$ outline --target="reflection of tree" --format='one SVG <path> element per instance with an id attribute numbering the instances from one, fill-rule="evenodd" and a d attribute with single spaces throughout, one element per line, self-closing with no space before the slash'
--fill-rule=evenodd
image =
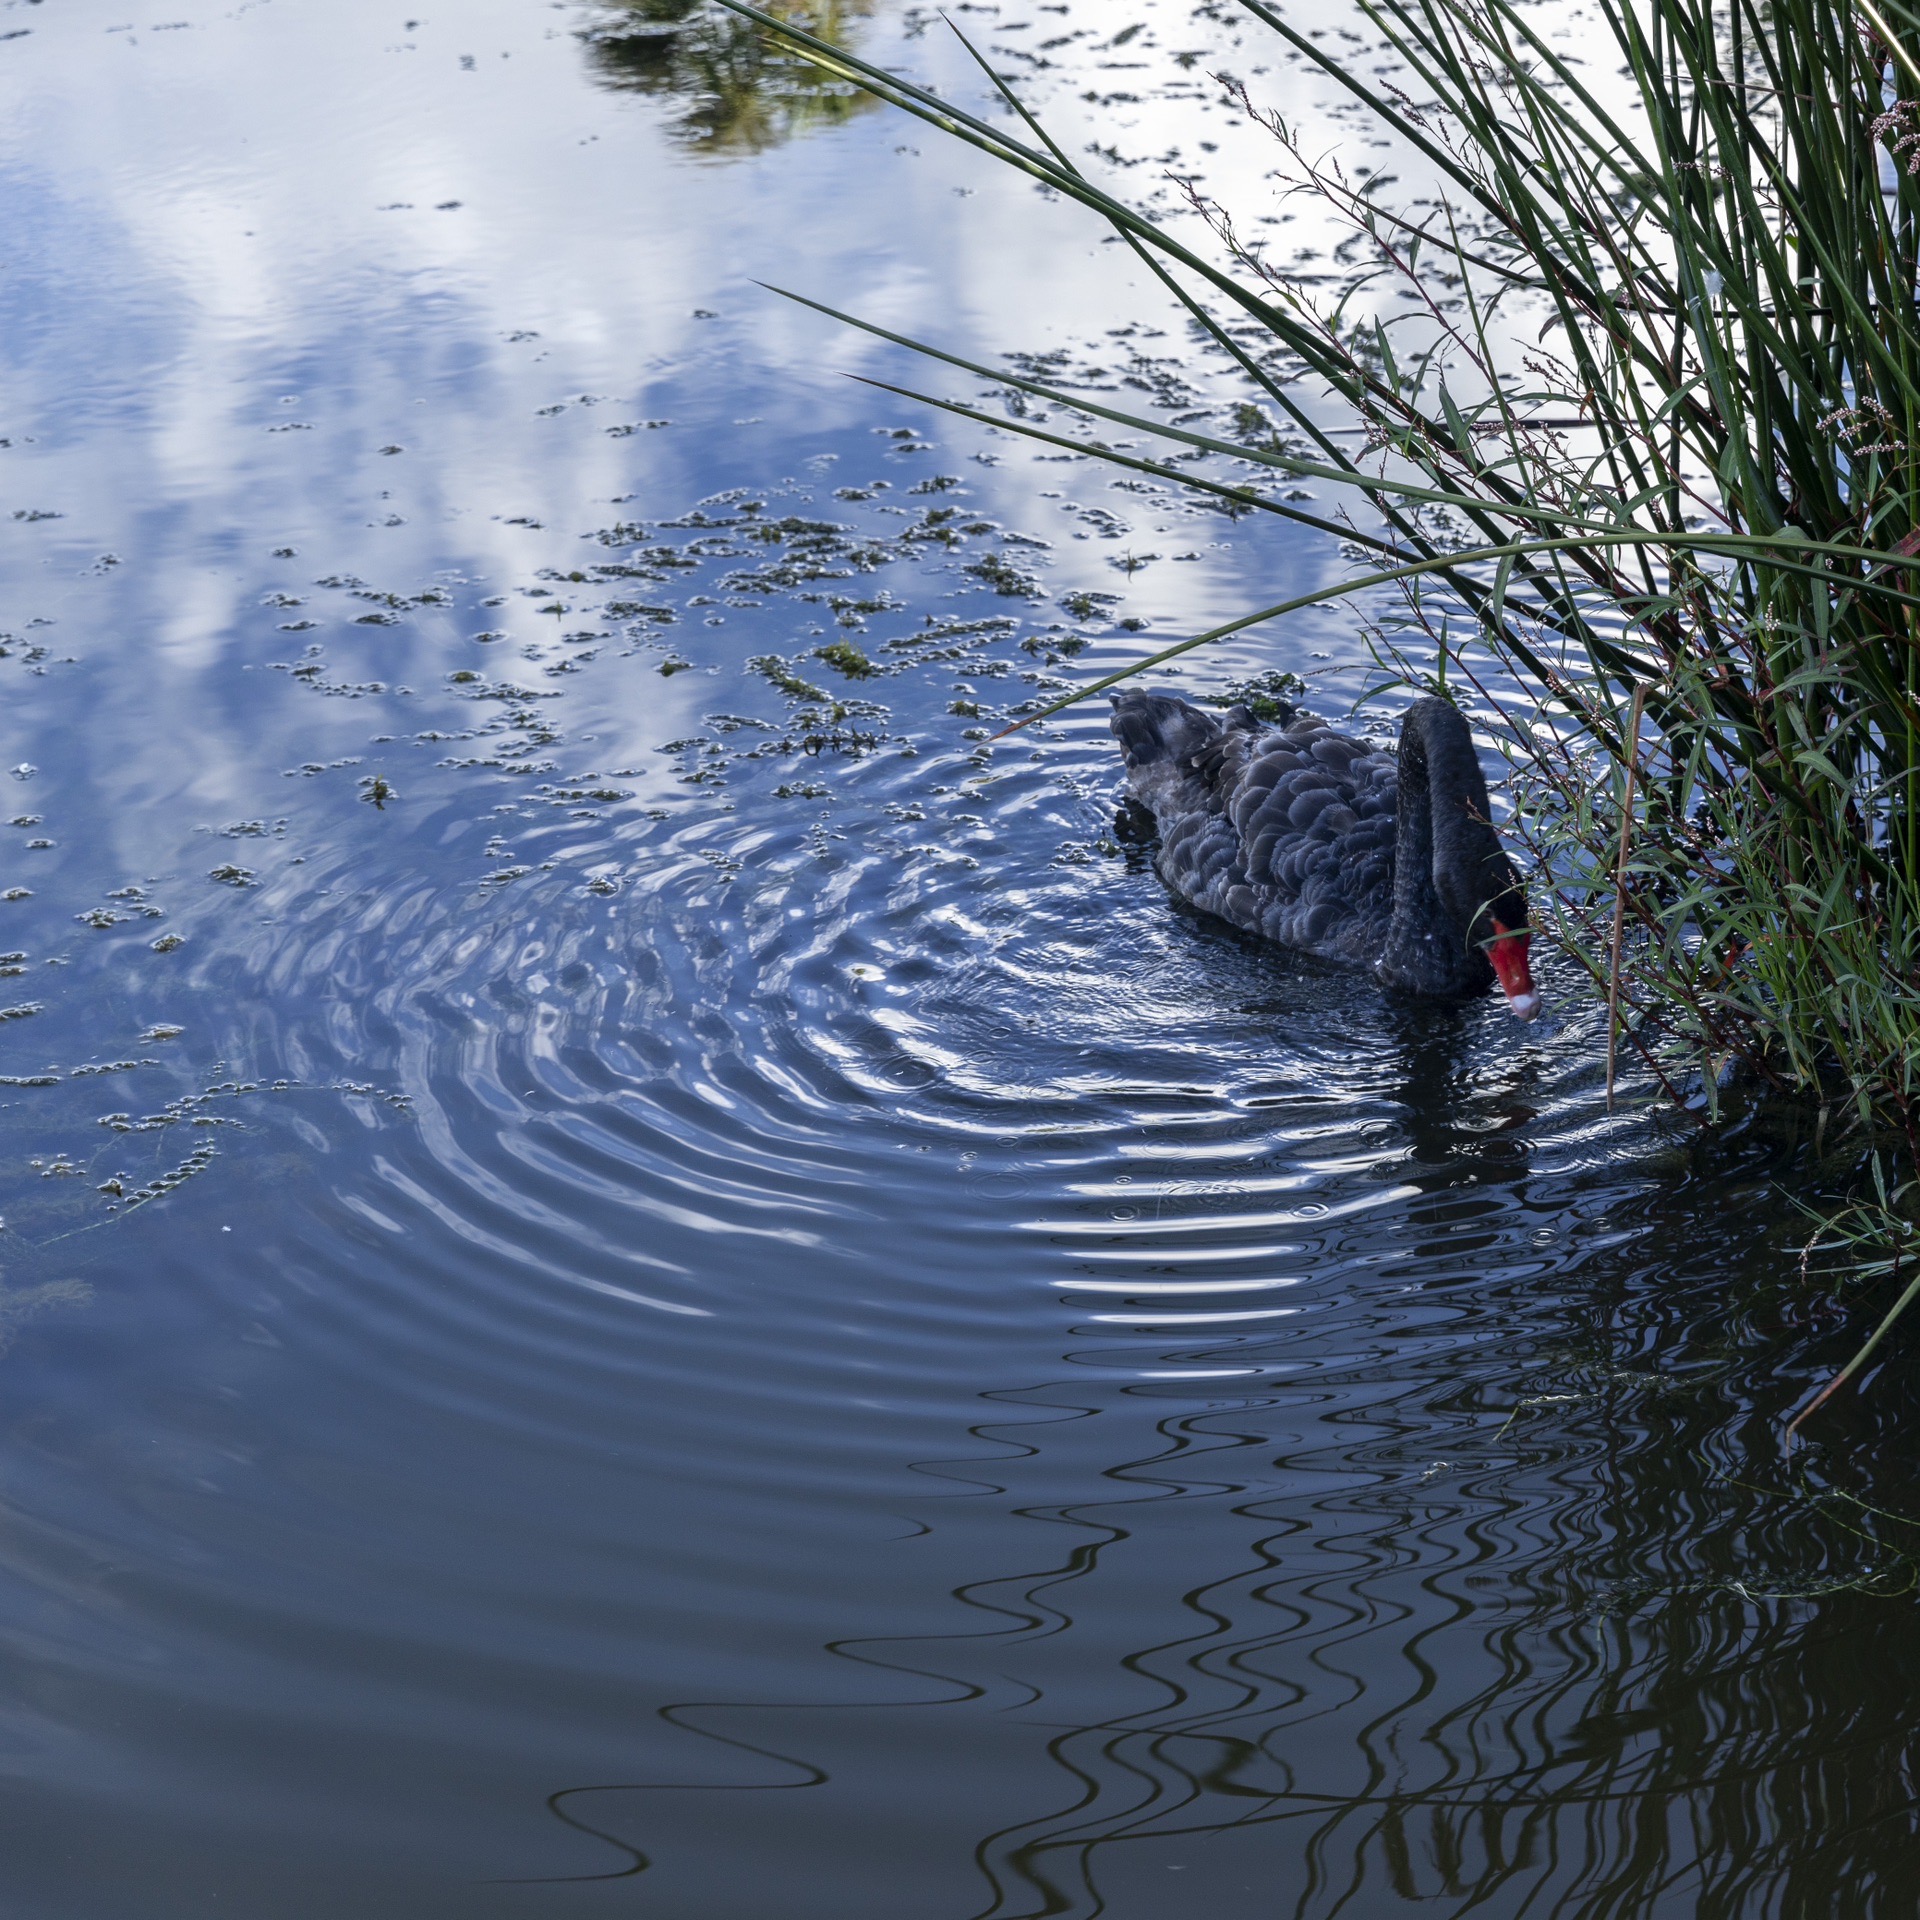
<path id="1" fill-rule="evenodd" d="M 673 96 L 683 103 L 674 125 L 688 142 L 715 151 L 758 152 L 811 129 L 838 124 L 874 104 L 871 96 L 836 79 L 769 40 L 758 27 L 708 0 L 624 0 L 584 34 L 598 78 L 616 88 Z M 871 10 L 872 0 L 762 0 L 768 11 L 835 43 L 851 45 L 853 24 Z"/>
<path id="2" fill-rule="evenodd" d="M 1529 1613 L 1490 1631 L 1409 1622 L 1406 1681 L 1357 1658 L 1343 1699 L 1313 1649 L 1352 1635 L 1368 1618 L 1336 1580 L 1327 1595 L 1289 1595 L 1285 1537 L 1249 1543 L 1259 1566 L 1185 1598 L 1204 1623 L 1189 1641 L 1141 1650 L 1126 1664 L 1161 1681 L 1171 1696 L 1162 1711 L 1055 1734 L 1047 1749 L 1068 1780 L 1059 1812 L 988 1837 L 978 1854 L 996 1895 L 981 1920 L 1091 1920 L 1168 1854 L 1193 1862 L 1196 1842 L 1237 1844 L 1241 1874 L 1259 1874 L 1260 1898 L 1215 1910 L 1318 1920 L 1421 1911 L 1553 1914 L 1569 1920 L 1646 1920 L 1671 1912 L 1737 1920 L 1749 1915 L 1820 1913 L 1833 1885 L 1854 1889 L 1848 1913 L 1891 1917 L 1911 1912 L 1914 1738 L 1900 1699 L 1869 1700 L 1868 1671 L 1900 1664 L 1911 1611 L 1865 1594 L 1834 1595 L 1820 1612 L 1789 1599 L 1756 1604 L 1728 1591 L 1688 1595 L 1627 1618 L 1552 1621 Z M 1442 1705 L 1457 1665 L 1486 1676 L 1465 1698 Z"/>

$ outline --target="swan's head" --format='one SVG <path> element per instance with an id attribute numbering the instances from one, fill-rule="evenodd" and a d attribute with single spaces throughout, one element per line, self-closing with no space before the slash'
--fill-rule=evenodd
<path id="1" fill-rule="evenodd" d="M 1533 1021 L 1542 1010 L 1543 1000 L 1532 979 L 1528 955 L 1531 933 L 1527 926 L 1509 927 L 1496 917 L 1489 915 L 1495 933 L 1485 944 L 1487 955 L 1513 1014 L 1523 1021 Z"/>
<path id="2" fill-rule="evenodd" d="M 1540 1015 L 1545 1003 L 1533 980 L 1529 962 L 1531 932 L 1525 895 L 1490 826 L 1470 820 L 1434 865 L 1435 890 L 1457 926 L 1464 929 L 1464 945 L 1469 951 L 1478 948 L 1491 968 L 1514 1016 L 1529 1023 Z"/>

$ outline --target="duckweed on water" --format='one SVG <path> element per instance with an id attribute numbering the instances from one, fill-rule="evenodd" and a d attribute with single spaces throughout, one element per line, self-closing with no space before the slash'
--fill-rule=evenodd
<path id="1" fill-rule="evenodd" d="M 825 703 L 828 697 L 825 692 L 803 679 L 784 661 L 774 655 L 763 655 L 753 659 L 749 664 L 780 691 L 795 699 Z"/>
<path id="2" fill-rule="evenodd" d="M 1283 670 L 1270 670 L 1232 683 L 1213 696 L 1215 704 L 1225 706 L 1244 705 L 1257 719 L 1279 725 L 1286 725 L 1291 721 L 1307 691 L 1306 682 L 1299 675 Z"/>
<path id="3" fill-rule="evenodd" d="M 849 640 L 842 640 L 814 649 L 814 655 L 850 678 L 868 678 L 877 676 L 881 670 Z"/>
<path id="4" fill-rule="evenodd" d="M 662 650 L 661 632 L 684 623 L 686 609 L 726 609 L 730 618 L 786 634 L 811 611 L 846 630 L 827 640 L 816 623 L 803 653 L 750 652 L 735 669 L 779 698 L 779 712 L 714 711 L 699 731 L 660 747 L 689 793 L 716 792 L 757 761 L 859 759 L 886 747 L 913 752 L 883 704 L 828 694 L 806 671 L 815 662 L 854 682 L 912 670 L 968 675 L 953 721 L 1002 718 L 1058 684 L 1038 668 L 1072 656 L 1088 639 L 1061 628 L 1033 636 L 1009 658 L 1020 629 L 1010 615 L 920 613 L 871 577 L 904 564 L 966 596 L 1044 598 L 1050 543 L 967 512 L 961 479 L 946 473 L 914 484 L 915 507 L 878 505 L 898 490 L 884 479 L 835 491 L 849 505 L 875 504 L 892 524 L 854 524 L 813 514 L 805 487 L 790 486 L 761 498 L 735 488 L 658 522 L 614 521 L 580 535 L 603 558 L 565 568 L 544 566 L 472 601 L 481 607 L 519 607 L 545 630 L 518 634 L 510 623 L 483 632 L 488 644 L 516 641 L 528 672 L 547 682 L 638 656 L 669 680 L 708 663 Z M 371 736 L 382 758 L 432 751 L 435 773 L 504 785 L 514 807 L 562 809 L 578 820 L 630 805 L 643 820 L 666 817 L 611 772 L 562 761 L 568 738 L 558 686 L 454 666 L 422 694 L 385 673 L 336 669 L 322 640 L 301 657 L 265 663 L 301 692 L 347 701 L 467 703 L 478 724 L 428 726 Z M 461 595 L 445 583 L 379 583 L 345 570 L 320 574 L 303 593 L 267 591 L 259 605 L 270 615 L 311 603 L 312 626 L 333 626 L 364 651 L 422 622 L 459 621 Z M 219 888 L 253 891 L 305 857 L 298 817 L 246 818 L 202 831 L 272 849 L 282 864 L 219 862 L 206 872 Z M 400 794 L 395 768 L 358 754 L 322 753 L 284 773 L 320 783 L 335 770 L 353 773 L 355 797 L 381 811 Z M 104 1169 L 101 1202 L 122 1209 L 163 1197 L 213 1164 L 200 1152 L 145 1176 Z M 237 1121 L 203 1112 L 206 1096 L 188 1093 L 144 1116 L 116 1112 L 93 1121 L 114 1136 Z M 153 913 L 142 888 L 128 888 L 73 915 L 108 947 Z M 67 1070 L 15 1074 L 3 1082 L 46 1097 L 101 1073 L 155 1073 L 158 1062 L 128 1058 Z M 566 864 L 518 857 L 503 843 L 474 879 L 492 896 Z M 829 779 L 786 777 L 769 786 L 775 800 L 831 805 L 836 791 Z M 1083 622 L 1114 617 L 1115 593 L 1067 594 L 1066 609 Z M 598 861 L 579 875 L 585 896 L 617 895 L 624 876 Z M 173 930 L 144 942 L 155 957 L 179 952 L 188 936 Z M 1104 533 L 1126 525 L 1104 509 L 1076 510 Z M 0 1010 L 0 1020 L 22 1021 L 44 1009 L 40 1000 Z M 142 1029 L 144 1043 L 178 1037 L 181 1028 L 165 1021 Z M 1009 681 L 1005 705 L 978 697 L 976 684 Z M 740 872 L 734 856 L 710 848 L 716 876 Z M 892 448 L 912 458 L 931 444 L 910 433 Z M 809 845 L 826 858 L 834 837 L 824 826 Z M 550 622 L 567 615 L 580 624 L 555 633 Z"/>

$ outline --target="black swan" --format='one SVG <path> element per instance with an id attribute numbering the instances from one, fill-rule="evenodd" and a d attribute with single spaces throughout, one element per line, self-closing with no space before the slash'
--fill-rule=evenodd
<path id="1" fill-rule="evenodd" d="M 1490 821 L 1488 794 L 1465 719 L 1437 697 L 1418 699 L 1404 716 L 1397 755 L 1340 733 L 1315 716 L 1299 714 L 1278 727 L 1265 727 L 1243 706 L 1215 716 L 1171 695 L 1130 690 L 1113 695 L 1112 731 L 1120 743 L 1133 795 L 1153 816 L 1160 836 L 1159 871 L 1174 893 L 1237 927 L 1336 964 L 1366 969 L 1385 986 L 1453 1000 L 1483 993 L 1498 980 L 1515 1015 L 1531 1021 L 1542 1005 L 1529 973 L 1526 901 Z"/>

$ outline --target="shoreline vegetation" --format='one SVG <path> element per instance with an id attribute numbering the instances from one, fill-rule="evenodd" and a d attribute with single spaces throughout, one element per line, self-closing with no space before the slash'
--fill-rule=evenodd
<path id="1" fill-rule="evenodd" d="M 1031 720 L 1219 637 L 1343 595 L 1396 596 L 1370 630 L 1382 685 L 1472 696 L 1504 722 L 1518 838 L 1532 856 L 1543 931 L 1579 967 L 1608 1008 L 1608 1082 L 1630 1056 L 1703 1128 L 1723 1120 L 1735 1085 L 1811 1114 L 1817 1142 L 1844 1141 L 1852 1199 L 1809 1220 L 1871 1332 L 1787 1432 L 1867 1367 L 1920 1288 L 1920 165 L 1920 11 L 1897 0 L 1597 0 L 1575 56 L 1556 12 L 1507 0 L 1360 0 L 1389 69 L 1366 72 L 1268 0 L 1236 0 L 1251 23 L 1346 94 L 1394 159 L 1352 171 L 1222 73 L 1223 95 L 1271 137 L 1282 192 L 1310 197 L 1344 229 L 1352 276 L 1332 295 L 1291 280 L 1195 180 L 1174 180 L 1205 238 L 1188 242 L 1086 174 L 969 41 L 999 100 L 999 119 L 968 111 L 744 0 L 721 1 L 819 68 L 1012 166 L 1106 220 L 1203 339 L 1235 366 L 1266 432 L 1235 442 L 1125 411 L 818 309 L 1076 418 L 1072 435 L 926 393 L 906 397 L 1216 495 L 1337 539 L 1354 565 L 1339 585 L 1181 642 L 1042 709 Z M 1256 463 L 1285 485 L 1226 484 L 1170 462 L 1200 453 Z M 1348 506 L 1330 517 L 1287 501 L 1301 479 L 1342 488 Z M 1111 426 L 1159 443 L 1165 458 L 1119 453 L 1097 437 Z"/>

